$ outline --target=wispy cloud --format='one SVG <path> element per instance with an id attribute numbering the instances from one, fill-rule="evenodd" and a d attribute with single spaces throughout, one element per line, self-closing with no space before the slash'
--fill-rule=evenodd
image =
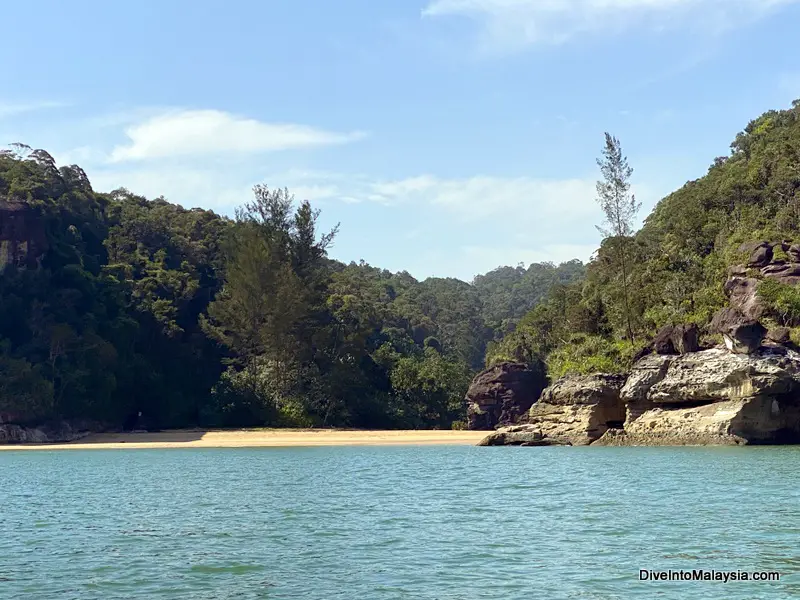
<path id="1" fill-rule="evenodd" d="M 0 119 L 11 117 L 30 112 L 49 109 L 64 107 L 66 103 L 52 101 L 30 102 L 5 102 L 0 99 Z"/>
<path id="2" fill-rule="evenodd" d="M 477 22 L 482 32 L 482 45 L 485 51 L 506 52 L 519 50 L 537 43 L 562 43 L 577 35 L 601 31 L 616 33 L 634 27 L 645 27 L 652 30 L 661 30 L 689 25 L 702 27 L 705 33 L 723 31 L 763 16 L 772 11 L 800 0 L 431 0 L 423 11 L 423 16 L 432 18 L 465 17 Z"/>
<path id="3" fill-rule="evenodd" d="M 348 143 L 365 137 L 363 132 L 340 133 L 297 124 L 269 123 L 241 117 L 220 110 L 184 110 L 170 112 L 152 117 L 128 127 L 125 131 L 130 143 L 114 148 L 110 157 L 112 162 L 218 154 L 246 154 L 332 145 Z"/>

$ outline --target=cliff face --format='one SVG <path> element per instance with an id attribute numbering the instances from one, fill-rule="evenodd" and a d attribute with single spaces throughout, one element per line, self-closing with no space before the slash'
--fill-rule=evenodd
<path id="1" fill-rule="evenodd" d="M 487 437 L 480 445 L 723 445 L 800 443 L 800 352 L 771 343 L 750 354 L 736 353 L 722 347 L 681 355 L 649 355 L 637 361 L 628 377 L 601 375 L 564 378 L 543 392 L 539 401 L 532 406 L 528 424 L 502 428 Z"/>
<path id="2" fill-rule="evenodd" d="M 536 402 L 547 383 L 544 364 L 531 365 L 505 362 L 493 366 L 479 373 L 473 381 L 466 395 L 469 430 L 491 430 L 498 426 L 514 424 L 526 416 L 532 404 Z"/>
<path id="3" fill-rule="evenodd" d="M 26 268 L 36 268 L 41 257 L 47 249 L 47 239 L 44 224 L 28 204 L 21 202 L 12 202 L 0 198 L 0 272 L 10 265 Z"/>
<path id="4" fill-rule="evenodd" d="M 627 409 L 624 429 L 609 432 L 596 443 L 604 445 L 721 445 L 795 443 L 800 440 L 800 354 L 790 349 L 777 346 L 765 346 L 750 354 L 741 354 L 718 348 L 677 357 L 659 356 L 646 357 L 635 365 L 621 393 Z"/>

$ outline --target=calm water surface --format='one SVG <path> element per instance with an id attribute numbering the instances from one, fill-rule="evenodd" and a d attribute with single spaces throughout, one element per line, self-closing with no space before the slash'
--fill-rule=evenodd
<path id="1" fill-rule="evenodd" d="M 800 598 L 800 448 L 579 448 L 341 447 L 337 448 L 44 451 L 0 452 L 0 598 L 73 599 L 390 599 L 571 599 Z M 780 571 L 781 583 L 639 582 L 639 569 L 700 569 Z"/>

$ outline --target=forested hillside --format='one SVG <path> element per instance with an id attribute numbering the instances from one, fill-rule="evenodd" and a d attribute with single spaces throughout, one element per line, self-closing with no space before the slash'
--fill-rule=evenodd
<path id="1" fill-rule="evenodd" d="M 489 349 L 489 361 L 536 355 L 546 357 L 551 378 L 568 372 L 625 371 L 634 355 L 664 324 L 697 323 L 710 342 L 714 341 L 708 326 L 714 312 L 726 304 L 723 288 L 729 267 L 746 261 L 741 245 L 747 241 L 800 240 L 800 101 L 796 100 L 790 110 L 769 111 L 748 124 L 736 137 L 727 156 L 716 158 L 705 176 L 687 184 L 661 201 L 647 218 L 642 229 L 630 236 L 607 236 L 581 282 L 552 288 L 547 299 L 523 317 L 515 332 Z M 800 298 L 794 288 L 771 283 L 761 291 L 765 301 L 771 304 L 772 318 L 781 324 L 800 325 Z M 618 259 L 620 246 L 626 248 L 627 270 L 624 280 Z M 800 341 L 800 331 L 794 331 L 793 336 Z"/>
<path id="2" fill-rule="evenodd" d="M 58 167 L 48 153 L 18 145 L 0 154 L 0 218 L 3 222 L 4 267 L 0 280 L 0 420 L 29 423 L 55 419 L 87 418 L 112 426 L 175 427 L 179 426 L 322 425 L 395 428 L 450 427 L 464 418 L 464 395 L 473 373 L 484 365 L 486 344 L 513 329 L 518 319 L 541 299 L 555 282 L 576 280 L 584 273 L 580 262 L 499 269 L 470 284 L 453 279 L 416 280 L 407 273 L 391 273 L 363 263 L 343 264 L 328 258 L 327 249 L 337 233 L 316 231 L 317 212 L 306 202 L 294 202 L 288 191 L 258 186 L 232 219 L 199 209 L 188 210 L 161 199 L 148 200 L 122 189 L 107 194 L 94 192 L 86 174 L 77 166 Z M 25 251 L 24 261 L 11 255 Z"/>
<path id="3" fill-rule="evenodd" d="M 18 145 L 0 155 L 0 212 L 4 269 L 0 278 L 0 419 L 24 422 L 86 417 L 110 425 L 184 426 L 313 425 L 395 428 L 452 427 L 464 421 L 464 395 L 472 376 L 488 362 L 545 360 L 551 380 L 568 372 L 625 371 L 635 355 L 664 324 L 696 323 L 713 343 L 708 324 L 714 312 L 726 303 L 723 286 L 729 266 L 743 262 L 742 242 L 800 239 L 800 102 L 790 109 L 765 113 L 736 136 L 728 156 L 716 158 L 706 175 L 662 199 L 637 233 L 617 216 L 632 216 L 638 207 L 628 192 L 629 168 L 617 140 L 607 135 L 598 193 L 611 224 L 593 262 L 501 267 L 468 283 L 453 279 L 416 280 L 407 273 L 393 273 L 362 263 L 341 264 L 326 254 L 337 233 L 317 231 L 317 211 L 307 202 L 295 202 L 289 191 L 258 186 L 232 219 L 199 209 L 186 210 L 163 199 L 147 200 L 123 189 L 97 194 L 79 166 L 58 167 L 46 152 Z M 794 288 L 772 282 L 761 291 L 775 323 L 800 326 L 800 298 Z"/>

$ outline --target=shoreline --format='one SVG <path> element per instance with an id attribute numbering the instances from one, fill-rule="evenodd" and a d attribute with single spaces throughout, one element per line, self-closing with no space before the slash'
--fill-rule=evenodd
<path id="1" fill-rule="evenodd" d="M 294 447 L 347 446 L 476 445 L 487 433 L 481 431 L 451 430 L 363 430 L 307 429 L 253 429 L 223 430 L 187 429 L 158 432 L 94 433 L 73 442 L 32 444 L 0 444 L 0 451 L 27 450 L 143 449 L 204 448 Z"/>

